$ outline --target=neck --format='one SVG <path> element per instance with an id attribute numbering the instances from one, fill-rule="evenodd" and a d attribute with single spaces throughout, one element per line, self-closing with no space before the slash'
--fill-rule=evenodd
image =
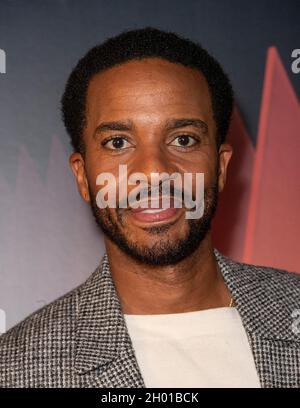
<path id="1" fill-rule="evenodd" d="M 107 239 L 105 243 L 111 272 L 120 301 L 123 313 L 128 314 L 160 314 L 179 313 L 228 306 L 230 302 L 230 293 L 225 284 L 213 251 L 210 232 L 209 232 L 196 251 L 190 256 L 174 265 L 162 266 L 155 266 L 140 263 L 123 252 L 113 243 Z"/>

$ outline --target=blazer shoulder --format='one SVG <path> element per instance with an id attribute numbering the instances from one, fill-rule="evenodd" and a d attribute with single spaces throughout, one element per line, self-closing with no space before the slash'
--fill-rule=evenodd
<path id="1" fill-rule="evenodd" d="M 300 297 L 300 274 L 294 271 L 267 266 L 244 263 L 238 262 L 240 263 L 236 263 L 244 276 L 243 281 L 252 282 L 252 288 L 256 287 L 257 289 L 256 294 L 265 298 L 268 296 L 271 299 L 275 302 L 285 302 L 291 310 L 300 307 L 299 301 Z"/>
<path id="2" fill-rule="evenodd" d="M 250 290 L 257 301 L 261 299 L 263 303 L 267 297 L 276 303 L 284 302 L 292 308 L 299 308 L 300 290 L 300 274 L 295 271 L 289 271 L 285 269 L 272 267 L 259 264 L 251 264 L 235 260 L 221 253 L 215 249 L 215 254 L 227 283 L 233 291 L 237 290 L 241 293 L 248 293 L 247 296 L 249 296 Z"/>
<path id="3" fill-rule="evenodd" d="M 100 273 L 98 268 L 82 283 L 58 298 L 34 312 L 0 336 L 0 387 L 51 387 L 74 386 L 73 366 L 76 352 L 76 333 L 81 308 L 83 303 L 88 303 L 90 299 L 86 298 L 85 294 L 98 285 Z"/>
<path id="4" fill-rule="evenodd" d="M 13 349 L 15 351 L 19 349 L 25 352 L 37 342 L 43 345 L 43 339 L 48 339 L 57 335 L 65 328 L 70 328 L 76 312 L 76 299 L 78 289 L 76 288 L 30 314 L 20 322 L 11 328 L 0 336 L 0 364 L 4 355 Z"/>
<path id="5" fill-rule="evenodd" d="M 239 275 L 250 281 L 261 280 L 269 280 L 280 285 L 281 284 L 285 285 L 289 284 L 296 287 L 300 288 L 300 273 L 295 271 L 291 271 L 281 268 L 276 268 L 271 266 L 267 266 L 258 264 L 253 264 L 247 263 L 240 261 L 235 260 L 221 253 L 215 248 L 215 255 L 225 274 L 230 274 L 229 271 L 233 271 Z"/>
<path id="6" fill-rule="evenodd" d="M 62 364 L 67 370 L 71 369 L 69 362 L 73 352 L 72 344 L 78 310 L 79 296 L 84 283 L 83 283 L 46 305 L 32 313 L 0 336 L 0 387 L 19 387 L 44 386 L 51 383 L 51 379 L 54 371 L 60 371 Z M 60 373 L 54 377 L 60 378 Z M 39 376 L 38 372 L 43 372 Z"/>
<path id="7" fill-rule="evenodd" d="M 76 298 L 79 287 L 77 287 L 57 298 L 51 302 L 45 305 L 33 312 L 11 328 L 0 337 L 0 342 L 6 341 L 5 339 L 14 337 L 19 338 L 23 335 L 32 334 L 37 331 L 49 328 L 51 324 L 57 324 L 73 315 L 74 314 L 69 312 L 76 312 Z"/>
<path id="8" fill-rule="evenodd" d="M 293 271 L 291 271 L 284 269 L 261 265 L 244 263 L 240 263 L 246 271 L 251 274 L 251 273 L 256 274 L 258 278 L 262 278 L 262 279 L 266 278 L 271 280 L 272 282 L 285 285 L 289 284 L 296 287 L 300 288 L 300 273 Z"/>
<path id="9" fill-rule="evenodd" d="M 80 298 L 81 294 L 89 284 L 98 278 L 100 266 L 98 266 L 90 276 L 83 282 L 56 299 L 33 312 L 6 332 L 0 336 L 0 345 L 12 338 L 20 339 L 25 336 L 27 338 L 38 332 L 45 335 L 56 326 L 60 327 L 64 326 L 68 327 L 72 321 L 75 321 L 79 311 Z"/>

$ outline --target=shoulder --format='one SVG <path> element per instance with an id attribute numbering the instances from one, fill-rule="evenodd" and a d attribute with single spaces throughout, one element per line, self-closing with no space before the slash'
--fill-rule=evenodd
<path id="1" fill-rule="evenodd" d="M 273 267 L 253 264 L 244 263 L 240 263 L 245 273 L 258 279 L 259 281 L 268 283 L 270 288 L 279 289 L 283 289 L 286 291 L 289 289 L 294 290 L 298 293 L 300 289 L 300 273 L 293 271 L 289 271 L 285 269 L 281 269 Z"/>
<path id="2" fill-rule="evenodd" d="M 31 314 L 19 323 L 0 336 L 0 387 L 10 387 L 51 386 L 53 377 L 64 381 L 63 372 L 71 370 L 72 358 L 74 352 L 73 339 L 80 300 L 80 294 L 86 283 L 91 278 L 92 274 L 87 281 L 45 306 Z M 60 386 L 59 382 L 54 386 Z"/>
<path id="3" fill-rule="evenodd" d="M 215 254 L 227 283 L 228 283 L 230 287 L 237 290 L 245 295 L 250 296 L 251 290 L 257 299 L 261 299 L 262 303 L 267 297 L 271 302 L 271 299 L 286 303 L 299 308 L 300 306 L 300 274 L 295 271 L 289 271 L 285 269 L 278 268 L 256 264 L 245 263 L 236 261 L 226 256 L 215 250 Z"/>
<path id="4" fill-rule="evenodd" d="M 220 253 L 217 249 L 214 249 L 215 256 L 222 269 L 225 274 L 229 271 L 232 271 L 236 273 L 241 274 L 247 279 L 264 280 L 268 280 L 272 283 L 280 285 L 284 285 L 289 284 L 298 288 L 300 284 L 300 271 L 289 271 L 289 270 L 256 264 L 252 264 L 239 261 L 233 259 Z"/>
<path id="5" fill-rule="evenodd" d="M 295 272 L 277 268 L 258 265 L 254 265 L 244 264 L 244 269 L 249 274 L 255 276 L 260 283 L 261 292 L 262 296 L 267 296 L 274 299 L 277 302 L 283 302 L 289 306 L 289 310 L 300 309 L 300 274 Z"/>
<path id="6" fill-rule="evenodd" d="M 24 337 L 34 339 L 35 336 L 44 335 L 55 330 L 55 327 L 60 326 L 62 322 L 71 324 L 71 323 L 75 311 L 76 314 L 76 305 L 78 288 L 76 288 L 71 291 L 58 298 L 32 313 L 5 333 L 0 336 L 1 350 L 11 340 L 15 339 L 14 344 L 21 343 Z"/>

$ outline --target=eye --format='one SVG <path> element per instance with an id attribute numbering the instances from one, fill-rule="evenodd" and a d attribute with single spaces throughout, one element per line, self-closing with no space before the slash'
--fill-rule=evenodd
<path id="1" fill-rule="evenodd" d="M 169 144 L 171 145 L 179 147 L 189 147 L 194 145 L 198 143 L 199 141 L 194 137 L 190 135 L 184 134 L 182 135 L 180 135 L 173 139 L 171 143 Z"/>
<path id="2" fill-rule="evenodd" d="M 115 136 L 104 140 L 101 143 L 102 145 L 111 150 L 123 150 L 133 145 L 123 136 Z"/>

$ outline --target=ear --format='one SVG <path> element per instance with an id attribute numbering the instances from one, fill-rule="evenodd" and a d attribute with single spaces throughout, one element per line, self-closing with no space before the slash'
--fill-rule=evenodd
<path id="1" fill-rule="evenodd" d="M 219 149 L 219 167 L 218 184 L 219 192 L 223 191 L 226 182 L 227 168 L 233 152 L 232 146 L 231 145 L 227 143 L 222 143 Z"/>
<path id="2" fill-rule="evenodd" d="M 76 152 L 69 157 L 69 163 L 76 180 L 78 190 L 82 198 L 87 202 L 89 202 L 90 198 L 88 186 L 88 181 L 86 176 L 84 159 L 80 153 Z"/>

